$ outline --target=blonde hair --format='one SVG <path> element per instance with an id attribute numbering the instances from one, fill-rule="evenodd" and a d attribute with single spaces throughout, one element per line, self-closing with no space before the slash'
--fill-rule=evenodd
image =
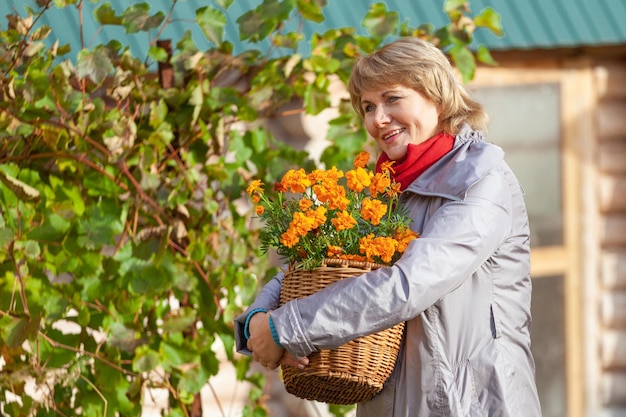
<path id="1" fill-rule="evenodd" d="M 453 135 L 458 133 L 463 123 L 467 122 L 474 130 L 486 130 L 489 120 L 488 116 L 482 105 L 470 97 L 469 92 L 455 74 L 449 61 L 442 51 L 431 43 L 415 37 L 405 37 L 397 40 L 364 57 L 357 59 L 351 74 L 348 87 L 353 107 L 363 118 L 364 114 L 361 104 L 362 91 L 397 85 L 413 88 L 436 105 L 440 112 L 440 126 L 446 132 Z"/>

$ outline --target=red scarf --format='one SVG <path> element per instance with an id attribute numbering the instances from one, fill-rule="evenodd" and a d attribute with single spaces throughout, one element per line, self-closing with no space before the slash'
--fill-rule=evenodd
<path id="1" fill-rule="evenodd" d="M 455 138 L 444 132 L 442 132 L 425 141 L 417 145 L 411 143 L 407 147 L 407 154 L 391 166 L 395 172 L 391 175 L 393 180 L 401 184 L 401 190 L 405 190 L 416 178 L 452 149 Z M 388 156 L 383 151 L 376 164 L 376 171 L 379 171 L 382 164 L 390 160 Z"/>

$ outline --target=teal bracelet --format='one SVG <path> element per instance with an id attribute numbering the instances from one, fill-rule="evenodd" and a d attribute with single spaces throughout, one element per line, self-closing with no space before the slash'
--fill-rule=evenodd
<path id="1" fill-rule="evenodd" d="M 278 346 L 279 347 L 282 349 L 283 347 L 280 342 L 279 339 L 277 332 L 272 319 L 271 315 L 270 314 L 269 321 L 269 325 L 271 334 L 274 341 Z"/>
<path id="2" fill-rule="evenodd" d="M 256 308 L 252 310 L 248 314 L 245 321 L 244 328 L 244 336 L 246 340 L 250 338 L 249 327 L 249 323 L 253 315 L 260 312 L 267 313 L 268 310 L 264 308 Z"/>

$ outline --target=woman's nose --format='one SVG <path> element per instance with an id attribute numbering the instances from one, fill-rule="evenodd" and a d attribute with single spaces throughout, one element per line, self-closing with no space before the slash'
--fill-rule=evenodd
<path id="1" fill-rule="evenodd" d="M 389 115 L 382 106 L 379 106 L 375 111 L 375 115 L 374 120 L 377 127 L 380 127 L 385 125 L 389 123 L 390 121 L 390 117 Z"/>

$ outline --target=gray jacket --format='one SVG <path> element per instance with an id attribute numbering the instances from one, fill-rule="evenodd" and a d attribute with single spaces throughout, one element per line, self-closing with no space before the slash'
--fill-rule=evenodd
<path id="1" fill-rule="evenodd" d="M 352 339 L 384 329 L 403 321 L 407 322 L 403 344 L 396 368 L 380 393 L 370 401 L 357 405 L 357 417 L 479 417 L 539 417 L 541 413 L 534 378 L 534 363 L 530 350 L 530 324 L 531 279 L 529 273 L 529 226 L 521 189 L 515 177 L 503 160 L 504 154 L 499 147 L 485 142 L 480 133 L 464 127 L 456 138 L 453 150 L 426 171 L 402 193 L 402 203 L 410 212 L 413 230 L 421 232 L 421 237 L 413 241 L 401 259 L 394 265 L 340 281 L 311 296 L 290 302 L 278 309 L 281 274 L 266 285 L 250 308 L 263 307 L 275 310 L 271 313 L 282 345 L 296 357 L 305 356 L 316 350 L 334 348 Z M 236 319 L 238 350 L 247 354 L 242 329 L 245 313 Z"/>

